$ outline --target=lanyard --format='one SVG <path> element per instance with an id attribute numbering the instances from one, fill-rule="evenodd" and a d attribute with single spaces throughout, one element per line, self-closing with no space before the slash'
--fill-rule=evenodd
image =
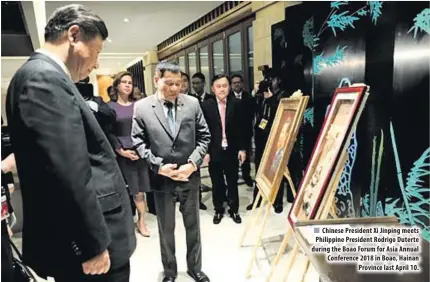
<path id="1" fill-rule="evenodd" d="M 264 100 L 263 105 L 264 103 L 263 112 L 263 118 L 268 119 L 269 119 L 271 111 L 271 107 L 268 106 L 266 102 L 268 100 Z"/>

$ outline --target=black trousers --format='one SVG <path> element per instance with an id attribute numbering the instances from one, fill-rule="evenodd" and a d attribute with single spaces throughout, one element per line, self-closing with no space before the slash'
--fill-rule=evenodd
<path id="1" fill-rule="evenodd" d="M 227 189 L 227 198 L 230 209 L 228 213 L 237 213 L 239 207 L 238 184 L 237 185 L 238 177 L 238 151 L 228 149 L 221 151 L 219 158 L 215 161 L 210 160 L 209 167 L 209 171 L 212 183 L 213 184 L 212 195 L 215 212 L 223 214 L 225 211 L 223 205 Z M 227 181 L 227 187 L 225 185 L 224 176 Z"/>
<path id="2" fill-rule="evenodd" d="M 76 281 L 83 282 L 129 282 L 130 274 L 130 263 L 127 264 L 119 268 L 114 269 L 110 269 L 107 274 L 101 275 L 85 275 L 82 271 L 78 273 L 79 272 L 73 273 L 74 272 L 60 274 L 54 277 L 56 282 L 78 282 Z"/>
<path id="3" fill-rule="evenodd" d="M 14 280 L 13 257 L 11 246 L 9 242 L 9 237 L 7 227 L 6 220 L 1 221 L 1 281 L 12 281 Z"/>
<path id="4" fill-rule="evenodd" d="M 250 158 L 251 160 L 252 147 L 248 147 L 246 151 L 246 159 L 241 166 L 242 175 L 242 179 L 247 180 L 251 179 L 251 174 L 250 176 L 251 169 L 251 165 Z"/>
<path id="5" fill-rule="evenodd" d="M 161 255 L 165 276 L 173 277 L 177 277 L 177 263 L 175 253 L 175 210 L 177 198 L 180 204 L 179 210 L 182 214 L 184 224 L 186 232 L 187 258 L 187 262 L 188 270 L 195 272 L 200 272 L 202 266 L 201 243 L 200 227 L 199 208 L 199 190 L 197 186 L 187 190 L 183 190 L 183 185 L 179 184 L 169 190 L 169 192 L 154 192 L 154 195 L 159 231 Z"/>

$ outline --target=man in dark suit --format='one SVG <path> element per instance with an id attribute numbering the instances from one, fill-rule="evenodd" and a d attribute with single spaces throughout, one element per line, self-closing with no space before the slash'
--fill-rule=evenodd
<path id="1" fill-rule="evenodd" d="M 202 102 L 195 94 L 191 93 L 189 88 L 190 82 L 190 81 L 189 77 L 187 73 L 181 72 L 181 77 L 182 81 L 181 92 L 183 94 L 189 95 L 196 98 L 197 99 L 199 99 L 200 107 L 202 103 Z M 204 186 L 208 192 L 211 189 L 205 185 L 201 184 L 200 183 L 199 193 L 200 209 L 203 210 L 207 210 L 207 206 L 202 202 L 202 192 Z"/>
<path id="2" fill-rule="evenodd" d="M 203 73 L 200 72 L 196 73 L 192 76 L 192 87 L 194 91 L 193 97 L 194 96 L 202 103 L 207 100 L 210 99 L 215 99 L 214 95 L 209 93 L 205 92 L 205 89 L 206 79 Z"/>
<path id="3" fill-rule="evenodd" d="M 206 161 L 209 162 L 209 171 L 213 185 L 213 202 L 215 209 L 215 214 L 213 220 L 213 224 L 219 224 L 223 218 L 224 210 L 223 204 L 226 193 L 224 178 L 225 177 L 227 181 L 227 197 L 230 209 L 229 213 L 234 222 L 241 223 L 241 219 L 238 213 L 239 206 L 238 185 L 238 162 L 243 163 L 246 157 L 245 149 L 246 145 L 244 137 L 244 132 L 241 120 L 242 116 L 240 101 L 229 94 L 230 90 L 230 80 L 227 75 L 219 74 L 214 77 L 212 81 L 212 90 L 217 99 L 210 99 L 205 101 L 202 107 L 205 118 L 208 124 L 211 135 L 211 140 Z"/>
<path id="4" fill-rule="evenodd" d="M 255 98 L 248 92 L 243 89 L 243 78 L 240 74 L 236 74 L 231 76 L 231 95 L 232 95 L 241 101 L 241 106 L 243 111 L 242 126 L 244 129 L 244 138 L 246 142 L 246 152 L 247 158 L 241 166 L 242 174 L 242 178 L 248 186 L 253 187 L 253 181 L 250 174 L 251 170 L 250 159 L 252 150 L 253 125 L 255 117 L 256 105 Z"/>
<path id="5" fill-rule="evenodd" d="M 175 281 L 177 274 L 177 266 L 175 254 L 175 241 L 174 237 L 175 221 L 175 204 L 178 198 L 186 230 L 188 274 L 197 282 L 208 282 L 209 278 L 201 271 L 202 263 L 200 227 L 199 220 L 199 189 L 200 179 L 199 168 L 203 162 L 203 158 L 207 151 L 210 140 L 210 134 L 197 99 L 181 93 L 181 75 L 179 66 L 174 63 L 162 62 L 156 66 L 154 81 L 158 91 L 155 94 L 139 101 L 135 105 L 132 132 L 133 143 L 141 157 L 147 160 L 152 173 L 151 187 L 154 193 L 159 230 L 161 253 L 164 270 L 163 282 L 170 282 Z"/>
<path id="6" fill-rule="evenodd" d="M 105 23 L 87 7 L 73 4 L 56 10 L 45 27 L 45 46 L 31 55 L 29 60 L 19 69 L 11 81 L 7 96 L 7 113 L 11 134 L 11 141 L 16 160 L 22 192 L 24 217 L 23 236 L 23 249 L 24 261 L 42 277 L 52 276 L 57 281 L 129 281 L 129 259 L 135 249 L 136 241 L 126 186 L 116 161 L 116 157 L 95 117 L 74 84 L 87 76 L 97 65 L 98 55 L 108 34 Z"/>
<path id="7" fill-rule="evenodd" d="M 213 99 L 215 98 L 213 94 L 205 92 L 206 79 L 203 73 L 199 72 L 196 72 L 192 77 L 192 87 L 194 91 L 194 93 L 190 93 L 191 96 L 193 96 L 199 100 L 201 106 L 203 102 L 209 99 Z M 211 188 L 203 184 L 200 185 L 201 192 L 207 192 L 211 191 Z"/>

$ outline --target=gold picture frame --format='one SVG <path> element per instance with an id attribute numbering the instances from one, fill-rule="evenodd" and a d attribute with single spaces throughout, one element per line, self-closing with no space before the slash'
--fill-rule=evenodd
<path id="1" fill-rule="evenodd" d="M 270 133 L 262 158 L 260 165 L 257 171 L 256 181 L 258 189 L 264 198 L 273 204 L 285 171 L 300 127 L 303 119 L 304 112 L 309 100 L 309 96 L 300 96 L 281 99 Z"/>

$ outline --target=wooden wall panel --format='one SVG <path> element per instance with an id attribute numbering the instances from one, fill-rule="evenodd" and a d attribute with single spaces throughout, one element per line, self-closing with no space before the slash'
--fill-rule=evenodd
<path id="1" fill-rule="evenodd" d="M 98 85 L 99 95 L 104 101 L 105 102 L 109 102 L 110 100 L 109 96 L 107 92 L 107 88 L 112 85 L 113 81 L 113 79 L 111 76 L 105 75 L 97 75 L 97 81 Z"/>

